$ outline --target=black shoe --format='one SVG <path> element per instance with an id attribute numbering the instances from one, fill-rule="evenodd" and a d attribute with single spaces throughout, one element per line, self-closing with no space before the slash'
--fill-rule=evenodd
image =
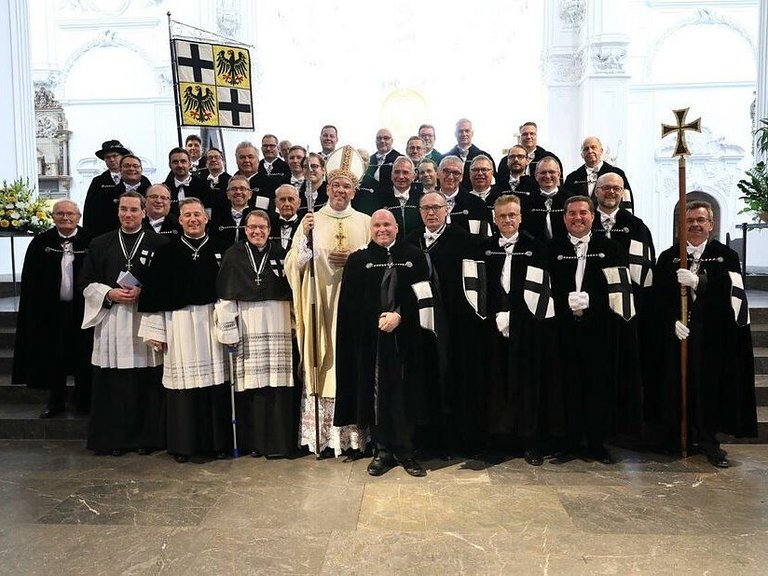
<path id="1" fill-rule="evenodd" d="M 413 458 L 407 458 L 400 463 L 408 474 L 415 477 L 423 477 L 427 475 L 427 473 L 421 465 Z"/>
<path id="2" fill-rule="evenodd" d="M 119 457 L 123 455 L 124 453 L 124 451 L 116 449 L 115 449 L 111 451 L 111 455 L 114 457 Z"/>
<path id="3" fill-rule="evenodd" d="M 537 451 L 533 450 L 525 450 L 524 454 L 524 458 L 527 463 L 532 466 L 541 466 L 543 463 L 543 458 Z"/>
<path id="4" fill-rule="evenodd" d="M 720 468 L 729 468 L 730 464 L 728 460 L 725 452 L 719 449 L 712 449 L 714 450 L 709 450 L 704 453 L 708 461 L 714 466 Z"/>
<path id="5" fill-rule="evenodd" d="M 343 461 L 343 462 L 347 463 L 348 462 L 353 462 L 363 458 L 363 452 L 359 450 L 354 448 L 349 448 Z"/>
<path id="6" fill-rule="evenodd" d="M 142 447 L 137 449 L 137 453 L 140 455 L 145 456 L 151 454 L 154 450 L 151 448 Z"/>
<path id="7" fill-rule="evenodd" d="M 564 464 L 574 460 L 576 457 L 573 452 L 572 448 L 564 448 L 554 452 L 552 455 L 552 462 L 556 464 Z"/>
<path id="8" fill-rule="evenodd" d="M 187 463 L 189 460 L 189 456 L 183 455 L 175 455 L 174 458 L 177 463 Z"/>
<path id="9" fill-rule="evenodd" d="M 230 457 L 230 453 L 224 451 L 220 451 L 216 453 L 216 459 L 220 460 L 227 459 Z"/>
<path id="10" fill-rule="evenodd" d="M 366 469 L 370 476 L 381 476 L 397 465 L 393 458 L 389 456 L 384 457 L 380 456 L 375 456 Z"/>
<path id="11" fill-rule="evenodd" d="M 250 452 L 250 456 L 254 458 L 259 458 L 263 456 L 263 454 L 257 450 L 254 450 Z"/>
<path id="12" fill-rule="evenodd" d="M 49 405 L 40 413 L 39 418 L 44 419 L 48 419 L 53 418 L 63 413 L 66 409 L 62 406 L 51 406 Z"/>

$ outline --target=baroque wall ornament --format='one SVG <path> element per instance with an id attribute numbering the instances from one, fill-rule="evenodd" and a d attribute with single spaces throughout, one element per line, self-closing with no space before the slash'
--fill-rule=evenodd
<path id="1" fill-rule="evenodd" d="M 545 78 L 549 84 L 574 85 L 578 84 L 583 77 L 586 69 L 585 53 L 583 48 L 579 48 L 576 52 L 568 53 L 559 53 L 545 52 L 542 61 L 542 71 Z"/>
<path id="2" fill-rule="evenodd" d="M 559 13 L 560 18 L 567 28 L 572 29 L 578 34 L 580 31 L 586 16 L 586 0 L 560 0 Z"/>
<path id="3" fill-rule="evenodd" d="M 626 74 L 627 50 L 620 46 L 609 46 L 601 45 L 597 46 L 593 45 L 590 51 L 590 59 L 592 67 L 592 71 L 597 74 L 609 75 Z"/>
<path id="4" fill-rule="evenodd" d="M 217 19 L 218 33 L 222 35 L 234 38 L 239 30 L 241 17 L 240 12 L 240 4 L 239 0 L 219 0 L 217 7 Z"/>

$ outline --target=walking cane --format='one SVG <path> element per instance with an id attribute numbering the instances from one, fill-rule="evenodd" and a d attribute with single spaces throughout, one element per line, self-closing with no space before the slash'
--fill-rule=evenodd
<path id="1" fill-rule="evenodd" d="M 235 402 L 235 378 L 234 359 L 236 350 L 236 346 L 227 345 L 226 348 L 228 353 L 229 361 L 230 390 L 231 396 L 231 416 L 233 439 L 233 459 L 237 459 L 239 457 L 239 453 L 236 434 L 237 424 Z"/>

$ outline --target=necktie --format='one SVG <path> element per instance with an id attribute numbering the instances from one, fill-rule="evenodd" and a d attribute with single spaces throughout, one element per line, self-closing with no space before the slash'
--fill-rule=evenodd
<path id="1" fill-rule="evenodd" d="M 73 300 L 73 263 L 74 259 L 73 244 L 68 238 L 62 244 L 63 253 L 61 263 L 61 273 L 60 296 L 60 300 L 69 302 Z"/>
<path id="2" fill-rule="evenodd" d="M 548 196 L 545 200 L 546 216 L 546 220 L 547 238 L 551 240 L 553 236 L 552 226 L 551 221 L 552 197 Z"/>
<path id="3" fill-rule="evenodd" d="M 502 287 L 507 295 L 510 291 L 511 287 L 511 277 L 512 255 L 516 241 L 508 241 L 506 238 L 501 237 L 499 240 L 499 245 L 506 253 L 505 259 L 501 274 L 501 283 Z"/>
<path id="4" fill-rule="evenodd" d="M 270 175 L 272 170 L 272 164 L 270 163 L 266 163 L 264 164 L 267 175 Z"/>
<path id="5" fill-rule="evenodd" d="M 117 184 L 119 183 L 121 178 L 119 174 L 112 174 L 112 178 L 115 184 Z"/>
<path id="6" fill-rule="evenodd" d="M 604 229 L 606 233 L 606 237 L 611 238 L 611 230 L 615 223 L 613 218 L 604 216 L 602 219 L 602 224 Z"/>
<path id="7" fill-rule="evenodd" d="M 588 248 L 588 244 L 582 240 L 578 240 L 574 245 L 574 249 L 577 257 L 577 266 L 575 276 L 575 285 L 577 293 L 582 291 L 582 285 L 585 272 L 586 256 Z"/>
<path id="8" fill-rule="evenodd" d="M 140 185 L 141 184 L 130 185 L 126 184 L 125 186 L 125 190 L 126 192 L 133 191 L 137 191 Z"/>
<path id="9" fill-rule="evenodd" d="M 509 181 L 510 189 L 514 191 L 519 186 L 520 178 L 518 177 L 510 177 Z"/>
<path id="10" fill-rule="evenodd" d="M 426 246 L 428 247 L 438 239 L 439 235 L 435 233 L 432 233 L 428 231 L 425 231 L 424 236 L 426 242 Z"/>

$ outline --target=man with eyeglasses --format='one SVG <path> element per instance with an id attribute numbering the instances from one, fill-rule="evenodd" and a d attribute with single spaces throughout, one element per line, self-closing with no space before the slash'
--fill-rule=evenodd
<path id="1" fill-rule="evenodd" d="M 175 215 L 170 213 L 171 199 L 170 192 L 165 184 L 154 184 L 147 190 L 146 197 L 146 216 L 143 223 L 145 227 L 149 228 L 159 234 L 177 235 L 181 229 L 178 219 Z"/>
<path id="2" fill-rule="evenodd" d="M 484 405 L 485 365 L 476 360 L 485 356 L 487 339 L 483 324 L 484 313 L 476 311 L 465 296 L 463 260 L 478 260 L 480 256 L 480 242 L 462 227 L 448 222 L 449 205 L 445 196 L 438 192 L 425 194 L 420 200 L 419 209 L 424 226 L 409 235 L 407 240 L 420 247 L 425 254 L 429 268 L 435 312 L 436 338 L 428 355 L 436 359 L 435 367 L 428 372 L 428 389 L 434 390 L 441 401 L 431 405 L 423 433 L 425 446 L 434 450 L 447 460 L 458 454 L 471 456 L 485 448 L 485 422 Z M 446 157 L 440 162 L 456 172 L 449 180 L 457 186 L 461 176 L 461 159 Z"/>
<path id="3" fill-rule="evenodd" d="M 271 212 L 273 208 L 271 198 L 267 195 L 262 193 L 259 186 L 258 174 L 259 162 L 259 151 L 250 141 L 243 141 L 238 144 L 235 150 L 235 156 L 238 168 L 234 175 L 240 175 L 247 178 L 252 192 L 251 199 L 248 204 L 253 208 L 259 208 Z"/>
<path id="4" fill-rule="evenodd" d="M 529 162 L 527 172 L 530 175 L 535 175 L 537 163 L 542 159 L 546 157 L 554 158 L 558 165 L 561 176 L 563 172 L 562 163 L 556 154 L 545 149 L 538 145 L 538 128 L 536 123 L 532 121 L 526 121 L 519 128 L 519 144 L 523 146 L 526 151 Z M 508 176 L 500 168 L 499 175 L 499 179 L 503 180 Z M 503 167 L 503 162 L 499 167 Z"/>
<path id="5" fill-rule="evenodd" d="M 711 205 L 704 201 L 691 201 L 686 204 L 687 267 L 681 267 L 678 246 L 673 246 L 660 254 L 654 277 L 654 300 L 659 330 L 659 362 L 656 395 L 660 410 L 658 416 L 667 427 L 666 447 L 674 449 L 680 442 L 679 435 L 681 412 L 680 389 L 680 341 L 687 340 L 687 375 L 689 442 L 715 466 L 721 468 L 729 467 L 728 455 L 721 447 L 716 434 L 721 433 L 739 437 L 757 437 L 753 351 L 748 307 L 738 254 L 711 236 L 714 226 L 714 215 Z M 681 319 L 681 285 L 687 288 L 687 318 Z"/>
<path id="6" fill-rule="evenodd" d="M 582 143 L 580 154 L 585 163 L 574 171 L 567 175 L 564 186 L 572 194 L 578 194 L 588 196 L 596 201 L 595 187 L 598 177 L 610 172 L 618 175 L 622 180 L 623 196 L 621 200 L 621 207 L 633 213 L 634 205 L 632 193 L 624 171 L 603 160 L 603 149 L 601 141 L 597 137 L 589 136 Z"/>
<path id="7" fill-rule="evenodd" d="M 397 234 L 400 239 L 404 238 L 423 225 L 418 210 L 419 200 L 422 195 L 422 185 L 415 181 L 415 172 L 414 165 L 410 158 L 402 156 L 393 161 L 391 185 L 379 194 L 378 206 L 388 209 L 394 216 L 398 227 Z"/>
<path id="8" fill-rule="evenodd" d="M 275 135 L 269 134 L 263 135 L 261 147 L 262 157 L 259 163 L 257 176 L 255 177 L 256 185 L 259 189 L 259 194 L 274 200 L 274 192 L 280 184 L 290 183 L 291 175 L 291 171 L 287 162 L 279 157 L 278 139 Z"/>
<path id="9" fill-rule="evenodd" d="M 145 198 L 137 192 L 125 192 L 120 198 L 118 208 L 120 228 L 95 238 L 91 244 L 78 281 L 78 288 L 83 291 L 85 306 L 82 327 L 94 327 L 93 348 L 93 393 L 87 447 L 99 453 L 119 456 L 128 451 L 137 451 L 144 456 L 165 446 L 164 399 L 162 383 L 162 355 L 151 348 L 137 334 L 140 318 L 137 308 L 143 284 L 155 253 L 168 239 L 141 225 L 145 214 Z"/>
<path id="10" fill-rule="evenodd" d="M 556 158 L 546 157 L 537 162 L 535 177 L 538 187 L 537 191 L 532 194 L 528 201 L 523 204 L 523 228 L 536 238 L 543 242 L 563 240 L 566 236 L 566 229 L 563 219 L 565 201 L 570 196 L 569 192 L 559 185 L 561 173 Z"/>
<path id="11" fill-rule="evenodd" d="M 443 160 L 446 156 L 452 156 L 457 157 L 463 162 L 463 174 L 460 184 L 461 189 L 467 191 L 471 190 L 472 186 L 470 178 L 470 162 L 477 156 L 481 154 L 490 159 L 493 167 L 493 174 L 495 177 L 496 167 L 492 159 L 491 155 L 481 149 L 473 144 L 474 129 L 471 121 L 466 118 L 461 118 L 456 122 L 455 133 L 457 144 L 443 156 Z"/>
<path id="12" fill-rule="evenodd" d="M 312 202 L 315 210 L 319 209 L 326 204 L 328 200 L 328 196 L 325 167 L 325 161 L 320 154 L 311 152 L 303 163 L 307 171 L 307 176 L 302 185 L 298 190 L 300 199 L 300 211 L 305 211 L 308 207 L 307 198 L 308 188 L 311 187 L 312 191 Z"/>
<path id="13" fill-rule="evenodd" d="M 141 159 L 133 154 L 127 153 L 120 157 L 119 161 L 120 179 L 110 190 L 106 188 L 97 195 L 92 197 L 87 204 L 90 214 L 87 219 L 89 227 L 89 233 L 94 237 L 116 229 L 119 225 L 117 206 L 120 196 L 127 191 L 135 191 L 143 195 L 150 185 L 149 180 L 143 176 L 143 171 Z"/>
<path id="14" fill-rule="evenodd" d="M 419 126 L 417 134 L 423 140 L 425 147 L 425 158 L 430 159 L 437 165 L 438 165 L 443 155 L 435 149 L 434 146 L 436 135 L 434 126 L 430 124 L 423 124 Z"/>
<path id="15" fill-rule="evenodd" d="M 548 442 L 565 435 L 565 410 L 561 364 L 552 360 L 561 357 L 545 246 L 520 228 L 521 218 L 520 198 L 513 194 L 504 194 L 496 199 L 494 206 L 494 219 L 497 231 L 485 244 L 483 252 L 487 270 L 487 290 L 488 310 L 486 326 L 491 335 L 486 359 L 491 368 L 487 382 L 488 391 L 485 398 L 487 404 L 489 441 L 491 450 L 506 453 L 522 449 L 526 462 L 533 466 L 541 466 Z"/>
<path id="16" fill-rule="evenodd" d="M 381 128 L 376 134 L 375 141 L 377 152 L 369 157 L 369 165 L 365 173 L 376 181 L 385 185 L 391 181 L 392 164 L 396 158 L 403 155 L 393 148 L 393 136 L 391 131 L 385 128 Z"/>
<path id="17" fill-rule="evenodd" d="M 493 184 L 493 164 L 490 158 L 484 155 L 478 155 L 470 162 L 470 179 L 472 187 L 470 193 L 481 199 L 490 210 L 493 207 L 495 200 L 500 193 L 499 188 Z"/>
<path id="18" fill-rule="evenodd" d="M 440 192 L 445 197 L 448 209 L 447 222 L 454 224 L 462 228 L 477 238 L 486 238 L 491 236 L 492 213 L 483 200 L 468 191 L 460 189 L 464 163 L 456 156 L 448 155 L 443 157 L 438 170 L 438 180 L 440 184 Z"/>
<path id="19" fill-rule="evenodd" d="M 67 398 L 66 380 L 68 375 L 73 375 L 75 383 L 74 404 L 79 413 L 89 413 L 91 388 L 91 371 L 90 359 L 93 340 L 93 330 L 80 330 L 84 304 L 82 292 L 76 289 L 81 269 L 91 238 L 90 234 L 78 225 L 81 216 L 77 203 L 64 199 L 55 202 L 52 208 L 54 227 L 34 237 L 30 243 L 25 256 L 20 285 L 20 295 L 15 337 L 12 383 L 49 391 L 47 404 L 39 418 L 52 418 L 64 412 Z"/>
<path id="20" fill-rule="evenodd" d="M 533 176 L 527 174 L 527 169 L 529 162 L 528 156 L 525 148 L 521 144 L 517 144 L 510 147 L 507 153 L 506 159 L 501 161 L 499 165 L 498 175 L 496 184 L 500 194 L 514 193 L 521 199 L 521 203 L 524 205 L 528 202 L 534 192 L 538 192 L 539 188 Z"/>
<path id="21" fill-rule="evenodd" d="M 251 210 L 249 203 L 252 193 L 249 187 L 248 179 L 240 175 L 235 175 L 229 180 L 226 194 L 228 199 L 226 209 L 216 210 L 208 226 L 209 234 L 222 241 L 227 247 L 237 242 L 245 240 L 244 222 L 247 215 Z"/>

